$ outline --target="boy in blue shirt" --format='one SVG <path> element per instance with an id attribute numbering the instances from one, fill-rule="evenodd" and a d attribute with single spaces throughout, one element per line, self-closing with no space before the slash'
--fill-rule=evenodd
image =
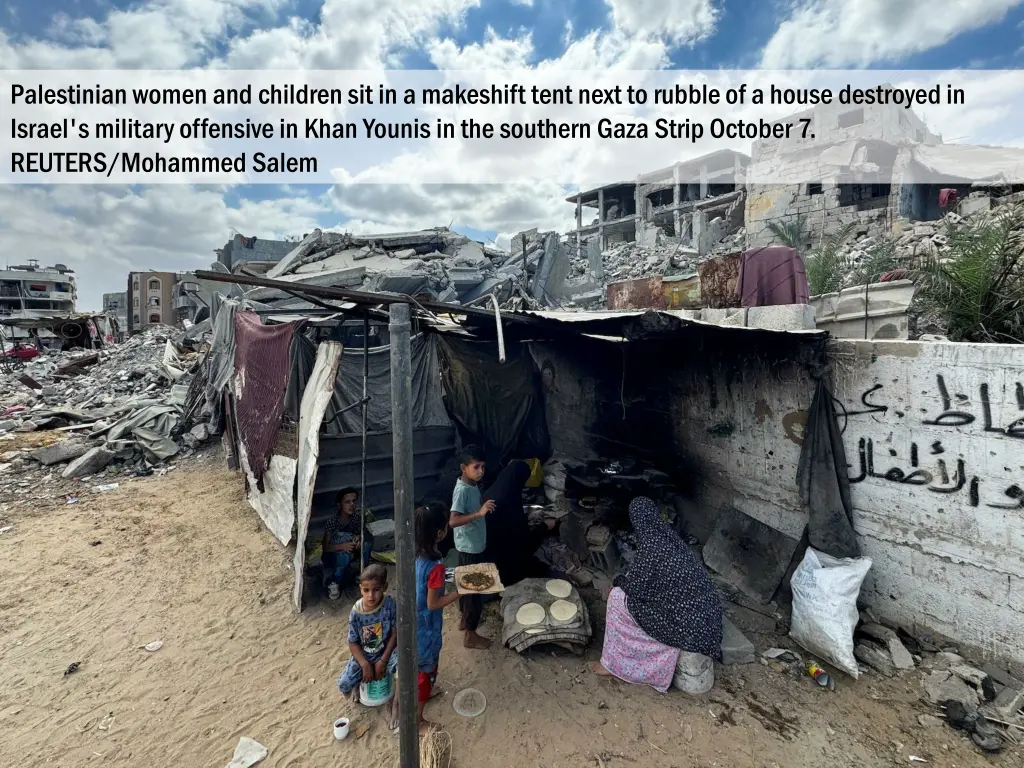
<path id="1" fill-rule="evenodd" d="M 492 499 L 482 503 L 479 485 L 485 474 L 485 463 L 482 450 L 475 446 L 466 446 L 460 457 L 461 477 L 456 481 L 449 521 L 449 525 L 452 529 L 460 567 L 483 562 L 483 554 L 486 548 L 486 522 L 483 518 L 494 509 L 495 503 Z M 466 648 L 485 649 L 490 647 L 492 641 L 479 635 L 476 631 L 482 614 L 482 597 L 478 595 L 466 595 L 459 598 L 461 617 L 460 627 L 464 632 L 464 644 Z"/>
<path id="2" fill-rule="evenodd" d="M 352 608 L 349 619 L 348 646 L 352 655 L 338 680 L 338 685 L 342 694 L 358 702 L 358 688 L 360 683 L 378 680 L 396 671 L 398 658 L 395 652 L 397 644 L 397 605 L 395 599 L 387 593 L 387 570 L 382 564 L 370 564 L 360 574 L 359 584 L 361 597 Z"/>

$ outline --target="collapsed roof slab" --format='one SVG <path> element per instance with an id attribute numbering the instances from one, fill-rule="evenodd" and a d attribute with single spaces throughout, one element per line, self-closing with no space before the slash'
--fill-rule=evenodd
<path id="1" fill-rule="evenodd" d="M 281 276 L 278 280 L 292 284 L 298 288 L 302 286 L 329 286 L 342 288 L 360 285 L 366 277 L 366 267 L 349 267 L 310 274 L 298 274 Z M 260 287 L 246 293 L 245 298 L 249 300 L 261 301 L 284 298 L 289 295 L 285 292 L 275 288 Z"/>

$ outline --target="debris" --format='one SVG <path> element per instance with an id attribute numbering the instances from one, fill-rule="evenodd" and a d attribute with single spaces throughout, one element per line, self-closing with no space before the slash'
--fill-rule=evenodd
<path id="1" fill-rule="evenodd" d="M 109 484 L 105 484 L 94 486 L 91 490 L 95 493 L 102 493 L 114 490 L 119 487 L 119 483 L 111 483 Z"/>
<path id="2" fill-rule="evenodd" d="M 884 676 L 891 678 L 897 676 L 897 670 L 888 653 L 876 644 L 864 641 L 860 643 L 855 647 L 854 654 L 856 658 Z"/>
<path id="3" fill-rule="evenodd" d="M 63 674 L 64 676 L 68 676 L 76 672 L 80 668 L 81 662 L 76 661 L 70 664 L 66 669 Z"/>
<path id="4" fill-rule="evenodd" d="M 740 664 L 749 664 L 757 661 L 754 646 L 750 641 L 727 617 L 723 616 L 722 663 L 727 665 Z"/>
<path id="5" fill-rule="evenodd" d="M 959 678 L 947 671 L 934 671 L 922 681 L 929 701 L 935 705 L 950 700 L 958 701 L 969 708 L 977 709 L 978 697 L 976 691 Z"/>
<path id="6" fill-rule="evenodd" d="M 895 631 L 883 625 L 875 623 L 867 623 L 860 626 L 857 631 L 862 633 L 878 641 L 887 648 L 892 664 L 899 670 L 910 670 L 916 667 L 912 656 Z"/>
<path id="7" fill-rule="evenodd" d="M 145 650 L 152 653 L 160 650 L 163 646 L 163 640 L 157 640 L 149 643 L 141 647 Z"/>
<path id="8" fill-rule="evenodd" d="M 914 755 L 909 755 L 909 762 L 916 762 L 927 763 L 927 760 L 921 757 Z"/>
<path id="9" fill-rule="evenodd" d="M 3 534 L 12 530 L 13 530 L 14 526 L 13 525 L 10 525 L 0 528 L 0 534 Z"/>
<path id="10" fill-rule="evenodd" d="M 983 709 L 986 714 L 991 713 L 994 718 L 1008 721 L 1013 720 L 1024 706 L 1024 691 L 1007 685 L 996 695 L 993 701 L 986 705 Z"/>
<path id="11" fill-rule="evenodd" d="M 918 722 L 922 727 L 929 728 L 941 727 L 943 724 L 943 720 L 933 715 L 923 714 L 918 715 Z"/>
<path id="12" fill-rule="evenodd" d="M 263 760 L 268 756 L 269 750 L 261 744 L 247 737 L 241 737 L 235 750 L 231 761 L 226 768 L 249 768 Z"/>

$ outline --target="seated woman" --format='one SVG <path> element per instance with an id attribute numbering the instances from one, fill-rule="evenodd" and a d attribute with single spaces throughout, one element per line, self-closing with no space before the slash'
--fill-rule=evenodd
<path id="1" fill-rule="evenodd" d="M 680 651 L 701 654 L 720 661 L 722 636 L 722 606 L 713 583 L 703 565 L 671 527 L 660 519 L 659 507 L 649 498 L 638 497 L 630 504 L 629 515 L 634 528 L 638 549 L 629 569 L 616 583 L 608 598 L 605 637 L 601 662 L 590 665 L 594 673 L 613 676 L 630 683 L 647 684 L 664 694 L 672 683 Z"/>
<path id="2" fill-rule="evenodd" d="M 487 536 L 486 561 L 495 563 L 504 586 L 511 586 L 526 578 L 546 576 L 548 568 L 533 556 L 546 532 L 543 528 L 539 531 L 531 531 L 523 505 L 522 492 L 531 474 L 530 466 L 521 460 L 514 460 L 500 472 L 494 483 L 483 494 L 483 501 L 494 500 L 495 509 L 486 516 Z"/>

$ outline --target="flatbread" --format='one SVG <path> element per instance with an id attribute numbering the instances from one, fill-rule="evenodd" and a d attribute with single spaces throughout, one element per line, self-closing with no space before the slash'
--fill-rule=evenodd
<path id="1" fill-rule="evenodd" d="M 533 627 L 525 630 L 527 635 L 536 635 L 545 632 L 544 628 Z"/>
<path id="2" fill-rule="evenodd" d="M 546 589 L 548 593 L 554 597 L 561 599 L 568 598 L 572 592 L 572 587 L 570 583 L 564 580 L 558 579 L 553 579 L 546 582 Z"/>
<path id="3" fill-rule="evenodd" d="M 494 577 L 488 574 L 477 572 L 471 572 L 461 576 L 459 580 L 459 586 L 463 589 L 471 591 L 484 591 L 494 586 L 495 582 Z"/>
<path id="4" fill-rule="evenodd" d="M 525 627 L 534 626 L 543 622 L 546 616 L 546 612 L 542 606 L 536 603 L 527 603 L 519 608 L 516 615 L 516 620 L 518 624 Z"/>
<path id="5" fill-rule="evenodd" d="M 578 612 L 578 608 L 574 603 L 564 600 L 557 600 L 550 606 L 549 611 L 553 620 L 560 624 L 565 624 L 570 622 L 575 619 Z"/>

